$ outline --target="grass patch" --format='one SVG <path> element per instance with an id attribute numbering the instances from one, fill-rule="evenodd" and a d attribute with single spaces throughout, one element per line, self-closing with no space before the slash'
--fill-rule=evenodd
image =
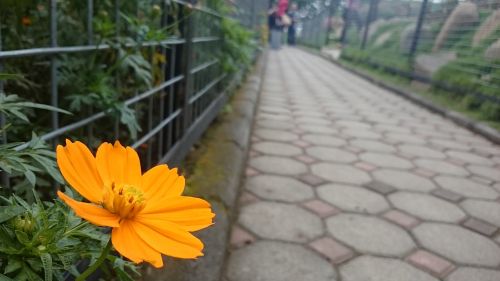
<path id="1" fill-rule="evenodd" d="M 420 95 L 428 99 L 439 106 L 461 113 L 472 119 L 483 122 L 500 131 L 500 116 L 497 115 L 498 108 L 490 104 L 479 104 L 479 105 L 469 98 L 465 98 L 462 96 L 447 92 L 434 89 L 425 90 L 412 86 L 411 81 L 400 76 L 396 75 L 392 75 L 380 69 L 370 67 L 365 64 L 353 62 L 345 60 L 341 60 L 341 64 L 355 68 L 371 76 L 392 84 Z"/>

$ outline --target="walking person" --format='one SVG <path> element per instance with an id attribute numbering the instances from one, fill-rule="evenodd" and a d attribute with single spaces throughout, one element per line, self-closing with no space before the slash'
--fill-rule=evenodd
<path id="1" fill-rule="evenodd" d="M 290 8 L 287 14 L 290 19 L 291 22 L 288 28 L 288 37 L 287 39 L 288 45 L 293 46 L 297 45 L 296 44 L 296 25 L 298 17 L 297 13 L 298 9 L 297 3 L 293 3 L 290 7 Z"/>
<path id="2" fill-rule="evenodd" d="M 268 15 L 268 24 L 270 32 L 270 38 L 271 48 L 275 50 L 277 50 L 281 48 L 281 44 L 283 28 L 283 25 L 281 21 L 281 18 L 278 13 L 278 8 L 274 5 L 273 8 L 269 10 Z"/>

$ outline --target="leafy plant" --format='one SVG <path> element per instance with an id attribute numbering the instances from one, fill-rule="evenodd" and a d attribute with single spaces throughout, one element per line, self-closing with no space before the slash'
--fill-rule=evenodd
<path id="1" fill-rule="evenodd" d="M 101 231 L 96 227 L 77 217 L 58 201 L 52 203 L 40 201 L 35 193 L 36 202 L 31 205 L 19 197 L 14 195 L 8 199 L 1 196 L 3 203 L 0 209 L 0 280 L 43 280 L 47 281 L 58 280 L 65 280 L 68 274 L 75 276 L 80 274 L 76 265 L 78 261 L 86 259 L 94 260 L 100 255 L 102 247 L 106 244 L 109 235 Z M 112 268 L 117 269 L 120 280 L 132 280 L 128 272 L 136 272 L 135 266 L 131 263 L 125 261 L 118 257 L 109 255 L 107 258 Z"/>
<path id="2" fill-rule="evenodd" d="M 14 185 L 13 190 L 20 195 L 27 195 L 29 200 L 31 199 L 29 190 L 35 186 L 39 177 L 47 174 L 60 183 L 63 182 L 61 176 L 56 168 L 54 152 L 48 148 L 46 144 L 32 131 L 32 138 L 26 145 L 21 142 L 7 142 L 4 139 L 4 144 L 0 144 L 0 167 L 5 177 L 9 176 L 13 178 Z M 70 114 L 70 112 L 47 105 L 25 101 L 16 95 L 7 95 L 3 92 L 0 92 L 0 112 L 3 116 L 5 122 L 4 126 L 0 128 L 0 131 L 5 138 L 10 127 L 17 121 L 24 123 L 30 123 L 26 111 L 33 109 L 41 109 L 60 112 L 66 114 Z M 7 74 L 0 74 L 0 80 L 14 79 L 22 81 L 24 79 L 21 75 Z M 39 185 L 48 185 L 49 183 L 42 180 L 38 180 Z M 3 193 L 8 194 L 4 186 Z"/>
<path id="3" fill-rule="evenodd" d="M 49 185 L 49 182 L 39 178 L 39 177 L 47 174 L 59 183 L 63 183 L 62 178 L 57 168 L 55 161 L 55 153 L 39 138 L 34 133 L 28 145 L 19 149 L 24 144 L 16 142 L 4 144 L 0 145 L 0 169 L 12 177 L 14 186 L 13 191 L 19 195 L 24 195 L 30 202 L 32 199 L 30 190 L 38 183 L 39 186 Z M 4 189 L 4 194 L 11 193 Z"/>

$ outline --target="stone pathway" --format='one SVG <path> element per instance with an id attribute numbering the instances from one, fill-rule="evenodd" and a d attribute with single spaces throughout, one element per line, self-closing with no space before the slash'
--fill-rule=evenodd
<path id="1" fill-rule="evenodd" d="M 225 281 L 407 281 L 500 281 L 500 149 L 483 138 L 347 72 L 328 62 L 299 50 L 290 48 L 270 53 L 252 139 L 252 144 L 240 204 L 240 212 L 231 235 L 231 251 L 224 277 Z"/>

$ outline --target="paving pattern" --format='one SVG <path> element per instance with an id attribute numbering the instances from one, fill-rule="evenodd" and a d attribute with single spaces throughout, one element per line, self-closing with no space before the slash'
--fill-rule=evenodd
<path id="1" fill-rule="evenodd" d="M 286 48 L 270 53 L 254 129 L 243 189 L 239 202 L 239 215 L 231 234 L 231 250 L 223 280 L 228 281 L 477 281 L 500 281 L 500 148 L 481 137 L 347 72 L 328 62 L 297 49 Z"/>

